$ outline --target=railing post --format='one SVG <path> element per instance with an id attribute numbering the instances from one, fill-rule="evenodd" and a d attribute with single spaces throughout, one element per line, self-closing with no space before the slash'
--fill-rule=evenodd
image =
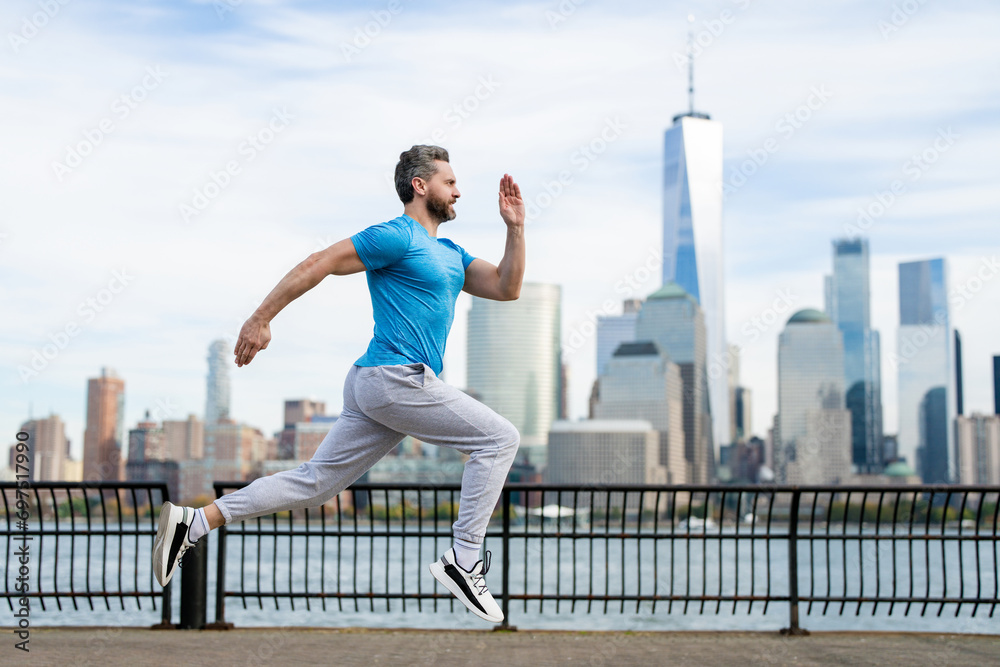
<path id="1" fill-rule="evenodd" d="M 222 525 L 214 532 L 218 535 L 216 582 L 215 621 L 206 625 L 206 629 L 225 630 L 232 629 L 235 625 L 225 620 L 225 587 L 226 565 L 227 529 L 226 525 Z"/>
<path id="2" fill-rule="evenodd" d="M 789 572 L 788 576 L 789 588 L 790 627 L 781 629 L 781 634 L 791 636 L 802 636 L 809 635 L 809 631 L 802 629 L 799 625 L 798 588 L 798 574 L 797 553 L 800 492 L 798 488 L 793 487 L 789 520 L 789 531 L 788 554 Z"/>
<path id="3" fill-rule="evenodd" d="M 178 628 L 183 629 L 204 629 L 206 624 L 208 553 L 208 540 L 206 535 L 196 543 L 184 557 L 184 566 L 181 572 L 181 587 L 180 620 Z"/>
<path id="4" fill-rule="evenodd" d="M 503 584 L 501 593 L 502 597 L 501 605 L 504 618 L 499 628 L 506 630 L 517 630 L 509 622 L 509 599 L 510 595 L 509 586 L 510 560 L 510 529 L 511 493 L 508 488 L 504 488 L 502 492 L 502 548 L 503 552 L 502 563 Z"/>

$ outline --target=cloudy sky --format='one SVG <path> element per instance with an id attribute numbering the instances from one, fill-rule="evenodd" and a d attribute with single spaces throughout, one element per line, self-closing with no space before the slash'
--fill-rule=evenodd
<path id="1" fill-rule="evenodd" d="M 280 276 L 311 252 L 402 211 L 388 178 L 401 149 L 432 141 L 448 147 L 462 193 L 458 218 L 440 230 L 475 255 L 498 262 L 505 230 L 496 210 L 496 186 L 504 171 L 514 175 L 536 212 L 529 224 L 527 280 L 562 284 L 564 340 L 582 330 L 607 299 L 621 300 L 620 280 L 645 277 L 633 295 L 642 297 L 659 287 L 659 275 L 641 270 L 661 249 L 662 137 L 673 115 L 688 106 L 683 56 L 690 12 L 697 42 L 696 105 L 725 126 L 724 237 L 728 338 L 742 347 L 742 382 L 753 389 L 754 432 L 763 435 L 776 408 L 776 341 L 789 311 L 761 331 L 754 324 L 783 295 L 798 307 L 822 307 L 822 276 L 831 269 L 831 239 L 858 230 L 858 209 L 873 212 L 862 228 L 871 243 L 873 324 L 882 332 L 885 412 L 888 431 L 896 424 L 897 262 L 945 255 L 952 285 L 971 290 L 952 316 L 964 339 L 967 410 L 991 407 L 990 355 L 999 354 L 1000 286 L 994 258 L 1000 254 L 1000 89 L 1000 8 L 995 3 L 723 1 L 715 2 L 394 2 L 150 1 L 125 3 L 12 0 L 0 6 L 0 147 L 0 268 L 4 304 L 0 327 L 0 429 L 9 442 L 28 415 L 60 414 L 77 452 L 83 441 L 87 379 L 109 365 L 126 379 L 126 426 L 133 426 L 147 409 L 174 419 L 204 410 L 207 345 L 214 339 L 232 337 Z M 364 275 L 329 279 L 274 319 L 272 345 L 249 366 L 232 370 L 234 417 L 272 432 L 280 427 L 283 399 L 312 396 L 339 410 L 344 373 L 365 348 L 372 329 Z M 594 373 L 594 339 L 569 348 L 572 413 L 581 417 Z M 446 359 L 446 379 L 462 387 L 465 379 L 465 316 L 470 300 L 462 296 Z"/>

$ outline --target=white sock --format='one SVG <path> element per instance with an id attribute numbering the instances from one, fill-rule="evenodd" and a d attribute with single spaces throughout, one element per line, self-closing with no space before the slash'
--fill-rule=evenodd
<path id="1" fill-rule="evenodd" d="M 480 559 L 479 557 L 481 545 L 457 538 L 455 538 L 453 547 L 455 554 L 457 564 L 465 570 L 470 571 Z"/>
<path id="2" fill-rule="evenodd" d="M 188 539 L 191 542 L 195 542 L 210 531 L 205 513 L 203 508 L 195 509 L 195 515 L 189 528 Z"/>

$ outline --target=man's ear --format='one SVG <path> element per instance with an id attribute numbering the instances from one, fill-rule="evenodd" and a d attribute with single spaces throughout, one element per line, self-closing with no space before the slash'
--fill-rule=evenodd
<path id="1" fill-rule="evenodd" d="M 411 182 L 414 192 L 422 195 L 426 195 L 426 184 L 423 179 L 418 177 L 414 177 Z"/>

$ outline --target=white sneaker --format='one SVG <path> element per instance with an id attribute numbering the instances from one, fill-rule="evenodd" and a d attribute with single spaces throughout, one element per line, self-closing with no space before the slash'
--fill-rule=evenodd
<path id="1" fill-rule="evenodd" d="M 439 560 L 428 565 L 432 575 L 463 603 L 474 614 L 485 620 L 496 623 L 502 622 L 504 617 L 501 609 L 488 590 L 484 577 L 488 571 L 490 563 L 490 552 L 486 551 L 486 559 L 478 561 L 469 572 L 458 565 L 453 548 L 450 548 Z"/>
<path id="2" fill-rule="evenodd" d="M 196 509 L 189 507 L 175 506 L 168 501 L 163 504 L 159 517 L 159 522 L 152 555 L 153 570 L 157 580 L 161 586 L 166 586 L 171 579 L 181 558 L 189 548 L 195 546 L 195 542 L 188 541 L 188 533 L 191 522 L 194 518 Z"/>

